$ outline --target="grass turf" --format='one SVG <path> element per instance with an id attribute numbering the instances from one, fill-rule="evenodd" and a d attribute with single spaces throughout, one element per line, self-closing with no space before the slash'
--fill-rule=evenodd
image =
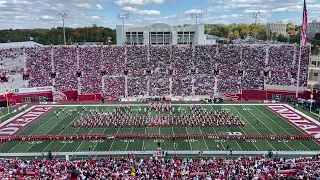
<path id="1" fill-rule="evenodd" d="M 128 134 L 132 133 L 167 134 L 225 134 L 229 132 L 239 132 L 243 134 L 254 135 L 270 135 L 302 134 L 296 129 L 285 121 L 263 106 L 246 104 L 240 105 L 225 105 L 203 106 L 207 111 L 221 109 L 228 109 L 234 114 L 239 116 L 246 124 L 244 128 L 232 127 L 206 127 L 202 128 L 196 127 L 179 127 L 135 128 L 131 127 L 121 128 L 74 128 L 70 126 L 70 122 L 79 118 L 78 111 L 82 111 L 82 106 L 61 106 L 57 107 L 19 133 L 19 135 L 41 135 L 86 134 L 106 134 L 111 135 L 117 133 Z M 12 153 L 25 152 L 46 152 L 50 151 L 57 152 L 71 152 L 88 151 L 90 145 L 92 151 L 134 151 L 149 150 L 154 151 L 157 147 L 157 141 L 150 139 L 145 140 L 139 139 L 135 139 L 130 141 L 122 140 L 93 140 L 57 141 L 12 142 L 7 142 L 0 147 L 0 152 L 8 152 Z M 202 149 L 203 151 L 212 150 L 216 150 L 218 144 L 221 150 L 226 150 L 227 145 L 231 150 L 254 151 L 270 150 L 297 151 L 316 151 L 320 149 L 320 146 L 311 140 L 305 140 L 301 141 L 295 140 L 284 141 L 268 140 L 224 140 L 204 139 L 194 140 L 189 140 L 161 140 L 161 146 L 163 150 L 188 150 L 198 151 Z M 86 110 L 97 109 L 100 111 L 111 111 L 117 107 L 113 106 L 100 106 L 87 106 Z M 57 119 L 53 111 L 59 111 L 60 107 L 64 108 L 65 112 L 69 110 L 76 109 L 70 116 L 63 112 Z M 190 113 L 189 109 L 187 105 L 180 106 L 186 113 Z M 133 112 L 136 113 L 139 106 L 132 106 Z M 260 119 L 260 123 L 256 124 L 256 119 Z M 140 108 L 144 108 L 142 104 Z M 155 114 L 157 112 L 151 111 Z"/>
<path id="2" fill-rule="evenodd" d="M 16 106 L 9 107 L 9 113 L 11 114 L 8 114 L 8 108 L 4 108 L 0 110 L 0 118 L 1 122 L 3 122 L 22 112 L 24 110 L 18 110 L 19 107 L 23 105 L 14 105 Z M 25 108 L 25 109 L 29 108 L 28 104 Z M 17 110 L 17 112 L 13 113 L 11 113 L 15 110 Z"/>

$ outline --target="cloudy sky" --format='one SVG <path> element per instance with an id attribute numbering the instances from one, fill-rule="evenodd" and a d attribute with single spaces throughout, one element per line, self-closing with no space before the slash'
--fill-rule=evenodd
<path id="1" fill-rule="evenodd" d="M 66 26 L 71 27 L 77 27 L 90 26 L 93 24 L 114 28 L 116 24 L 123 23 L 118 19 L 117 14 L 121 12 L 130 13 L 130 17 L 125 23 L 139 26 L 147 26 L 158 22 L 162 22 L 174 25 L 195 23 L 195 20 L 190 18 L 190 13 L 204 13 L 198 23 L 250 23 L 255 22 L 251 14 L 258 11 L 261 13 L 258 21 L 261 23 L 280 21 L 287 22 L 292 22 L 295 24 L 301 24 L 301 20 L 303 4 L 303 0 L 0 0 L 0 29 L 33 28 L 48 28 L 60 26 L 62 23 L 58 13 L 63 12 L 67 13 Z M 307 0 L 307 6 L 309 17 L 309 21 L 314 20 L 320 20 L 320 0 Z"/>

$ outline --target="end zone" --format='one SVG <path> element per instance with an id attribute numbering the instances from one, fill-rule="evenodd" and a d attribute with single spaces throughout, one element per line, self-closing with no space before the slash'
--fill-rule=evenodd
<path id="1" fill-rule="evenodd" d="M 302 133 L 305 135 L 312 135 L 315 137 L 315 141 L 319 144 L 320 144 L 320 123 L 316 121 L 312 118 L 304 114 L 288 105 L 284 104 L 269 104 L 264 106 L 267 108 L 275 114 L 277 115 L 296 128 Z"/>
<path id="2" fill-rule="evenodd" d="M 19 133 L 28 126 L 39 119 L 48 112 L 56 106 L 34 106 L 30 108 L 29 107 L 28 111 L 23 112 L 10 120 L 3 122 L 5 123 L 0 124 L 0 137 L 9 136 L 13 136 L 18 134 Z"/>

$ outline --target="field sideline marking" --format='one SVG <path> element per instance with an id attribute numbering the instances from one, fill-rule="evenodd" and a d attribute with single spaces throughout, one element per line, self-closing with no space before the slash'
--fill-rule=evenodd
<path id="1" fill-rule="evenodd" d="M 67 115 L 63 117 L 63 119 L 62 117 L 60 121 L 57 121 L 59 122 L 48 131 L 46 131 L 48 132 L 42 135 L 46 135 L 55 127 L 67 117 Z M 43 124 L 38 128 L 33 132 L 30 134 L 28 135 L 31 135 L 37 131 L 41 126 L 42 128 L 42 125 L 46 124 L 48 122 L 53 118 L 56 116 L 52 116 L 54 117 L 51 117 L 48 121 Z M 35 144 L 33 144 L 33 145 L 29 147 L 30 148 L 25 151 L 26 152 L 32 148 Z M 62 130 L 61 133 L 59 135 L 63 132 Z"/>
<path id="2" fill-rule="evenodd" d="M 315 120 L 309 116 L 300 111 L 295 109 L 289 105 L 285 104 L 281 104 L 283 107 L 287 108 L 301 117 L 302 116 L 304 118 L 309 120 L 313 123 L 319 127 L 316 128 L 319 128 L 320 126 L 320 122 L 319 122 Z M 280 114 L 274 112 L 276 115 L 288 123 L 296 129 L 300 131 L 300 132 L 305 135 L 310 133 L 300 128 L 290 121 L 287 120 L 281 116 L 280 115 Z M 265 107 L 273 112 L 273 110 L 268 106 L 275 106 L 273 105 L 266 105 Z M 320 139 L 318 140 L 319 139 L 314 139 L 313 141 L 318 144 L 320 144 Z"/>
<path id="3" fill-rule="evenodd" d="M 42 107 L 43 106 L 58 106 L 56 107 L 65 106 L 84 106 L 88 107 L 93 106 L 100 106 L 115 107 L 119 106 L 128 105 L 128 104 L 133 107 L 138 106 L 147 106 L 149 105 L 145 103 L 139 104 L 131 104 L 133 103 L 129 101 L 127 102 L 123 102 L 120 104 L 71 104 L 64 104 L 66 105 L 60 104 L 53 104 L 47 105 L 49 104 L 33 105 L 37 107 L 38 106 Z M 187 106 L 191 104 L 191 105 L 200 106 L 221 106 L 222 104 L 201 104 L 192 103 L 192 100 L 190 103 L 180 104 L 178 104 L 172 103 L 172 106 Z M 244 104 L 240 103 L 238 104 L 223 104 L 224 105 L 228 106 L 232 105 L 233 106 L 250 105 L 259 105 L 263 106 L 266 105 L 273 105 L 275 104 L 265 103 L 258 103 Z"/>
<path id="4" fill-rule="evenodd" d="M 144 143 L 145 139 L 143 139 L 142 151 L 143 151 L 145 150 L 144 145 L 145 147 Z M 145 132 L 144 133 L 144 134 L 148 134 L 146 132 L 146 128 L 144 127 Z"/>
<path id="5" fill-rule="evenodd" d="M 116 138 L 114 138 L 109 149 L 110 152 L 112 147 L 113 146 L 115 139 Z M 118 127 L 116 134 L 118 134 L 120 128 Z"/>
<path id="6" fill-rule="evenodd" d="M 34 109 L 35 106 L 33 106 L 29 107 L 28 109 L 26 109 L 23 111 L 8 119 L 9 120 L 4 121 L 0 124 L 0 128 L 1 127 L 7 124 L 21 116 L 25 114 L 26 114 L 33 109 Z M 50 105 L 53 107 L 55 106 Z"/>
<path id="7" fill-rule="evenodd" d="M 237 141 L 236 139 L 235 141 L 237 145 L 240 149 L 242 152 L 242 149 L 240 145 Z M 240 127 L 240 129 L 242 132 L 242 133 L 246 134 L 244 130 Z M 254 143 L 251 142 L 256 149 L 259 150 Z M 223 106 L 225 105 L 221 105 L 222 109 L 226 109 L 227 108 Z M 227 126 L 226 129 L 230 132 L 231 132 L 229 128 Z"/>
<path id="8" fill-rule="evenodd" d="M 76 152 L 78 152 L 79 149 L 85 140 L 82 140 L 82 142 L 80 143 L 80 145 L 77 147 Z M 61 151 L 65 146 L 68 143 L 65 143 L 65 145 L 59 150 L 60 153 Z M 89 135 L 92 130 L 95 128 L 91 128 L 90 131 L 88 132 Z M 92 152 L 92 151 L 89 151 Z M 74 133 L 75 134 L 75 133 Z M 91 149 L 90 150 L 91 150 Z"/>
<path id="9" fill-rule="evenodd" d="M 222 141 L 221 143 L 219 139 L 219 142 L 223 149 L 226 150 L 226 149 L 223 144 Z M 218 135 L 214 127 L 212 126 L 209 128 L 213 129 L 214 133 L 217 135 Z M 222 107 L 222 105 L 219 106 Z M 214 109 L 213 109 L 214 111 L 216 110 Z M 211 109 L 212 111 L 212 108 Z"/>
<path id="10" fill-rule="evenodd" d="M 43 152 L 54 142 L 52 141 L 51 140 L 50 144 L 47 145 L 46 148 L 45 148 L 41 151 Z M 60 135 L 66 130 L 69 125 L 70 127 L 70 122 L 68 126 L 67 126 L 65 130 L 61 131 L 62 132 L 58 135 Z M 74 120 L 80 115 L 78 115 L 72 120 Z M 78 131 L 80 127 L 78 127 L 76 131 L 77 132 Z"/>
<path id="11" fill-rule="evenodd" d="M 99 143 L 97 142 L 92 150 L 93 151 L 94 151 L 96 147 Z M 105 127 L 102 133 L 103 134 L 104 134 L 107 128 Z"/>
<path id="12" fill-rule="evenodd" d="M 187 139 L 188 141 L 192 152 L 193 149 L 191 144 L 189 140 L 189 138 Z M 187 128 L 189 127 L 185 127 L 186 129 L 187 134 L 189 135 Z"/>
<path id="13" fill-rule="evenodd" d="M 130 142 L 130 141 L 129 139 L 126 146 L 126 150 L 124 151 L 127 151 L 128 146 Z M 133 130 L 133 128 L 132 126 L 130 134 L 132 134 Z"/>
<path id="14" fill-rule="evenodd" d="M 99 143 L 97 143 L 99 142 L 95 143 L 95 145 L 92 150 L 93 151 L 94 151 L 96 147 Z M 104 134 L 107 128 L 107 127 L 104 126 L 104 130 L 103 130 L 102 134 Z M 108 111 L 109 110 L 108 106 L 106 109 L 100 109 L 102 112 L 103 110 Z M 98 110 L 99 110 L 99 109 L 98 108 Z"/>
<path id="15" fill-rule="evenodd" d="M 235 112 L 236 110 L 239 114 L 239 115 L 243 117 L 245 121 L 247 121 L 250 126 L 254 128 L 252 129 L 255 129 L 256 133 L 257 131 L 260 136 L 262 134 L 249 122 L 251 121 L 249 121 L 245 118 L 244 117 L 237 109 L 232 106 L 231 106 L 234 110 L 235 108 Z M 276 149 L 269 141 L 265 140 L 270 146 L 271 147 L 276 151 Z M 252 143 L 253 145 L 253 142 Z"/>
<path id="16" fill-rule="evenodd" d="M 78 150 L 81 146 L 85 140 L 82 140 L 82 141 L 78 147 L 77 146 L 76 153 Z M 65 145 L 58 151 L 61 151 L 67 144 L 66 142 Z M 76 134 L 76 133 L 80 128 L 79 126 L 79 128 L 72 134 Z M 90 134 L 90 132 L 95 128 L 91 128 L 89 132 L 87 133 Z M 90 111 L 89 111 L 88 110 L 86 115 L 88 115 L 88 113 L 92 112 Z M 93 110 L 96 110 L 99 111 L 99 108 L 95 109 L 93 109 Z M 95 147 L 93 148 L 95 148 L 98 143 L 96 143 Z M 95 149 L 90 150 L 92 149 L 89 150 L 93 151 Z M 77 118 L 79 115 L 76 116 L 76 117 Z M 101 110 L 103 110 L 102 108 Z M 81 112 L 80 114 L 82 114 Z M 92 110 L 91 109 L 89 110 Z"/>
<path id="17" fill-rule="evenodd" d="M 319 126 L 320 126 L 320 121 L 318 121 L 302 112 L 302 111 L 295 109 L 289 105 L 287 104 L 280 104 L 278 105 L 282 105 L 286 107 L 287 108 L 288 108 L 294 112 L 297 112 L 298 114 L 303 116 L 313 122 Z M 276 115 L 278 115 L 277 113 Z"/>
<path id="18" fill-rule="evenodd" d="M 9 150 L 9 152 L 10 152 L 23 142 L 24 141 L 20 141 L 19 143 Z M 41 119 L 43 116 L 41 118 L 40 116 L 40 119 L 37 120 L 27 126 L 22 130 L 18 133 L 18 134 L 22 132 L 24 130 L 29 126 L 35 122 Z M 44 124 L 45 124 L 51 120 L 54 116 L 50 117 L 52 118 L 48 118 L 48 119 Z M 31 135 L 40 128 L 43 124 L 40 126 L 40 127 L 35 130 L 30 134 L 27 135 Z M 52 109 L 49 111 L 47 112 L 49 113 L 44 114 L 44 116 L 47 115 L 49 114 Z M 34 143 L 32 146 L 27 149 L 28 150 L 34 145 Z"/>
<path id="19" fill-rule="evenodd" d="M 208 152 L 209 150 L 209 149 L 207 144 L 205 140 L 206 139 L 203 139 L 207 149 Z M 200 133 L 203 134 L 201 128 L 199 126 Z"/>
<path id="20" fill-rule="evenodd" d="M 67 127 L 66 126 L 65 130 L 61 131 L 59 135 L 61 135 L 67 128 L 68 127 L 72 124 L 70 122 Z M 44 149 L 43 149 L 42 153 L 43 152 L 55 141 L 51 141 L 49 145 L 46 145 L 48 146 Z M 80 128 L 79 126 L 74 132 L 73 134 L 75 134 Z M 79 116 L 81 115 L 77 115 L 73 120 L 74 120 Z M 59 121 L 59 123 L 60 123 L 60 122 Z M 57 125 L 58 125 L 58 124 L 57 123 Z M 63 147 L 64 147 L 64 146 L 63 145 Z"/>
<path id="21" fill-rule="evenodd" d="M 269 128 L 263 121 L 259 121 L 266 127 L 267 127 L 267 129 L 275 135 L 277 135 L 274 131 Z M 288 144 L 284 142 L 284 145 L 285 143 L 288 148 L 289 146 L 289 148 L 292 152 L 292 149 Z M 256 118 L 259 119 L 259 118 L 249 111 L 248 112 Z M 242 107 L 244 107 L 243 105 Z"/>
<path id="22" fill-rule="evenodd" d="M 238 142 L 237 141 L 236 139 L 235 141 L 236 143 L 242 152 L 242 149 Z M 243 131 L 245 130 L 242 130 L 241 126 L 240 129 L 244 134 L 247 134 Z M 259 150 L 256 146 L 256 145 L 252 143 L 255 147 L 258 151 Z M 229 128 L 226 126 L 227 130 L 230 132 L 231 132 Z M 224 110 L 224 106 L 222 105 L 220 106 L 223 107 Z"/>
<path id="23" fill-rule="evenodd" d="M 263 112 L 259 109 L 254 106 L 254 108 L 258 110 L 260 113 L 265 114 L 263 115 L 272 121 L 272 122 L 276 124 L 289 135 L 291 135 L 291 134 L 276 122 L 271 118 L 269 117 Z M 299 143 L 310 151 L 311 150 L 302 143 L 300 142 L 302 141 L 298 141 Z M 267 107 L 268 110 L 274 114 L 274 112 L 270 111 Z M 281 120 L 284 120 L 281 118 L 280 116 Z M 292 126 L 292 125 L 288 123 L 288 124 Z M 279 117 L 278 115 L 277 117 Z M 286 120 L 285 122 L 287 122 Z"/>

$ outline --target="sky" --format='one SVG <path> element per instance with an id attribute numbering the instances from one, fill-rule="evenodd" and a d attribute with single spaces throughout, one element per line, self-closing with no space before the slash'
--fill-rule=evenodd
<path id="1" fill-rule="evenodd" d="M 129 14 L 129 19 L 125 20 L 125 24 L 129 24 L 135 26 L 148 26 L 155 23 L 166 23 L 172 25 L 194 24 L 196 20 L 191 18 L 191 13 L 202 13 L 202 17 L 198 19 L 198 23 L 213 24 L 221 23 L 225 24 L 236 23 L 254 23 L 253 12 L 260 12 L 258 19 L 258 23 L 263 23 L 281 21 L 286 23 L 290 22 L 300 25 L 302 21 L 303 0 L 0 0 L 0 29 L 22 29 L 44 28 L 61 27 L 63 23 L 58 13 L 66 13 L 65 27 L 78 27 L 91 26 L 95 24 L 99 26 L 109 27 L 114 29 L 118 24 L 122 24 L 122 21 L 118 19 L 118 13 L 124 13 Z M 309 22 L 313 20 L 320 20 L 320 0 L 306 0 L 307 4 Z"/>

